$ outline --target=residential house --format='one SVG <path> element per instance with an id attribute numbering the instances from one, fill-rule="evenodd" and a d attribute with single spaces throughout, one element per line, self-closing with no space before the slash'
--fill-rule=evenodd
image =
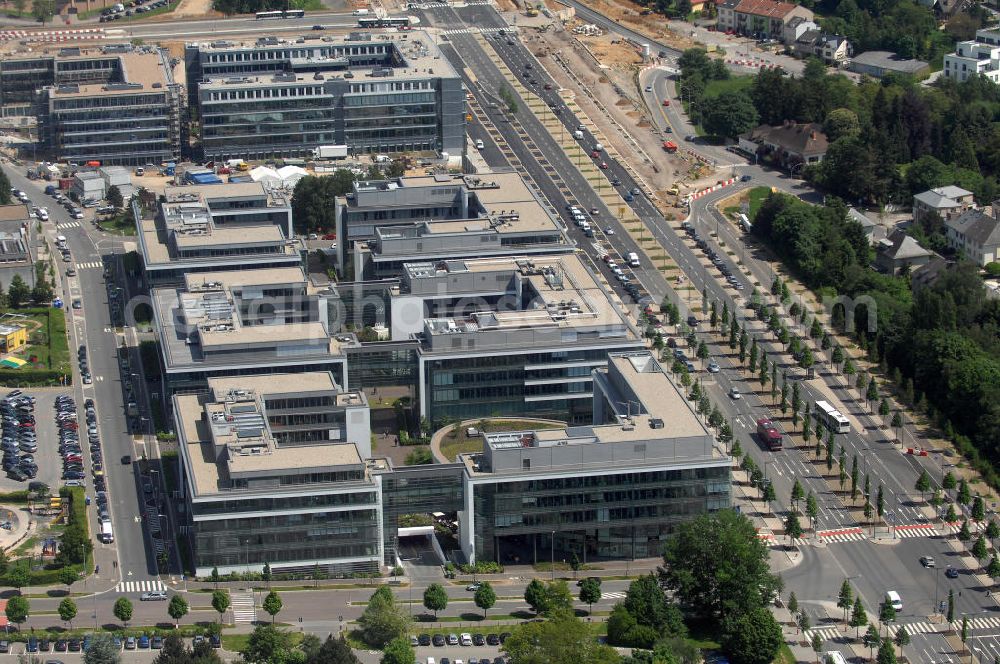
<path id="1" fill-rule="evenodd" d="M 929 71 L 929 63 L 920 60 L 903 58 L 892 52 L 886 51 L 866 51 L 853 57 L 849 64 L 849 69 L 857 73 L 866 75 L 876 78 L 880 78 L 889 73 L 919 77 L 926 75 Z"/>
<path id="2" fill-rule="evenodd" d="M 914 222 L 920 222 L 928 214 L 932 212 L 937 214 L 943 219 L 959 214 L 975 206 L 972 192 L 953 185 L 949 185 L 928 190 L 914 196 L 912 208 Z"/>
<path id="3" fill-rule="evenodd" d="M 924 248 L 913 238 L 900 229 L 897 229 L 886 238 L 878 242 L 876 246 L 877 250 L 875 262 L 878 269 L 886 273 L 895 275 L 907 270 L 914 270 L 929 263 L 934 253 Z"/>
<path id="4" fill-rule="evenodd" d="M 970 76 L 982 75 L 994 83 L 1000 83 L 1000 46 L 970 40 L 957 42 L 955 52 L 945 55 L 943 61 L 943 74 L 960 82 L 965 82 Z"/>
<path id="5" fill-rule="evenodd" d="M 814 21 L 806 19 L 802 17 L 797 16 L 793 18 L 784 26 L 781 41 L 785 44 L 790 46 L 808 32 L 813 31 L 820 32 L 820 28 Z"/>
<path id="6" fill-rule="evenodd" d="M 740 137 L 739 148 L 744 151 L 772 161 L 781 167 L 791 169 L 803 165 L 818 163 L 823 159 L 828 147 L 828 141 L 820 125 L 816 123 L 796 124 L 787 120 L 783 125 L 775 127 L 763 125 Z"/>
<path id="7" fill-rule="evenodd" d="M 799 5 L 773 0 L 740 0 L 736 2 L 724 2 L 718 5 L 719 12 L 718 29 L 725 31 L 730 30 L 740 34 L 756 36 L 762 38 L 783 39 L 785 26 L 797 17 L 810 21 L 814 18 L 813 12 Z"/>
<path id="8" fill-rule="evenodd" d="M 848 207 L 847 214 L 848 218 L 857 222 L 860 224 L 870 244 L 875 245 L 881 240 L 886 237 L 886 231 L 884 227 L 874 221 L 862 212 L 853 207 Z"/>
<path id="9" fill-rule="evenodd" d="M 945 221 L 946 236 L 950 246 L 961 252 L 969 259 L 982 266 L 992 262 L 1000 262 L 1000 201 L 996 201 L 992 206 L 981 209 L 970 209 Z"/>
<path id="10" fill-rule="evenodd" d="M 853 53 L 853 48 L 845 36 L 822 33 L 818 28 L 807 30 L 792 42 L 788 42 L 788 46 L 793 55 L 801 58 L 814 57 L 821 59 L 825 64 L 838 66 L 847 60 Z"/>

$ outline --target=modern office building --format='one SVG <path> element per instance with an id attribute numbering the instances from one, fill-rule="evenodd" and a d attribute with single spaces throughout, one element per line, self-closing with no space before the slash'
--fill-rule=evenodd
<path id="1" fill-rule="evenodd" d="M 524 563 L 577 554 L 583 562 L 591 558 L 635 558 L 659 556 L 665 540 L 677 524 L 701 514 L 731 507 L 731 461 L 656 360 L 647 352 L 612 354 L 605 368 L 594 370 L 593 424 L 559 429 L 535 429 L 485 434 L 482 453 L 459 456 L 464 466 L 464 507 L 459 513 L 461 546 L 466 558 Z"/>
<path id="2" fill-rule="evenodd" d="M 444 151 L 460 157 L 465 141 L 465 90 L 459 77 L 428 34 L 416 30 L 392 34 L 353 33 L 342 40 L 306 40 L 284 41 L 270 36 L 249 44 L 223 41 L 187 45 L 185 55 L 190 94 L 196 103 L 201 124 L 201 148 L 205 159 L 292 157 L 310 156 L 317 147 L 325 145 L 346 145 L 352 154 Z"/>
<path id="3" fill-rule="evenodd" d="M 132 203 L 137 224 L 139 249 L 142 257 L 146 283 L 149 288 L 183 284 L 188 275 L 242 269 L 262 269 L 300 266 L 302 262 L 302 246 L 293 236 L 290 192 L 260 183 L 231 183 L 218 185 L 166 187 L 158 207 L 143 209 L 137 200 Z"/>
<path id="4" fill-rule="evenodd" d="M 340 199 L 337 206 L 344 223 L 337 226 L 346 232 L 337 248 L 350 253 L 349 261 L 356 279 L 400 278 L 406 262 L 543 254 L 569 253 L 575 251 L 575 243 L 567 237 L 563 224 L 542 205 L 517 173 L 484 175 L 410 177 L 389 181 L 356 183 L 352 197 Z M 453 194 L 456 204 L 445 209 L 441 208 L 441 197 Z M 423 216 L 436 211 L 436 216 Z"/>
<path id="5" fill-rule="evenodd" d="M 108 164 L 140 165 L 176 160 L 180 154 L 183 89 L 174 79 L 169 55 L 165 50 L 149 47 L 136 47 L 126 44 L 93 49 L 65 48 L 0 59 L 0 102 L 8 113 L 29 113 L 37 117 L 39 156 L 82 164 L 93 161 Z"/>
<path id="6" fill-rule="evenodd" d="M 399 291 L 391 300 L 392 340 L 416 339 L 420 342 L 417 350 L 420 414 L 436 424 L 446 418 L 460 419 L 496 415 L 517 415 L 552 418 L 574 423 L 590 422 L 593 391 L 592 369 L 606 365 L 609 353 L 644 348 L 644 342 L 623 314 L 624 306 L 613 294 L 603 288 L 576 253 L 550 256 L 444 261 L 406 264 Z"/>
<path id="7" fill-rule="evenodd" d="M 447 513 L 456 517 L 462 554 L 466 559 L 524 563 L 577 555 L 583 560 L 655 557 L 676 525 L 697 515 L 731 506 L 730 460 L 653 357 L 646 351 L 612 354 L 607 367 L 594 371 L 593 422 L 587 425 L 487 433 L 481 452 L 461 455 L 455 463 L 396 468 L 387 459 L 371 458 L 368 405 L 362 393 L 342 391 L 328 371 L 210 379 L 206 394 L 173 396 L 181 457 L 180 485 L 197 574 L 260 571 L 266 562 L 274 572 L 320 568 L 336 576 L 396 564 L 400 538 L 422 534 L 419 529 L 400 527 L 400 518 L 409 514 Z"/>
<path id="8" fill-rule="evenodd" d="M 355 279 L 400 278 L 406 262 L 572 252 L 576 246 L 567 236 L 563 226 L 535 196 L 517 173 L 495 173 L 487 175 L 438 175 L 355 182 L 352 193 L 337 199 L 335 214 L 338 241 L 338 268 L 342 275 L 353 275 Z"/>
<path id="9" fill-rule="evenodd" d="M 348 333 L 331 333 L 324 293 L 310 286 L 301 268 L 289 267 L 186 275 L 184 288 L 162 288 L 151 291 L 152 308 L 159 339 L 162 368 L 168 394 L 204 391 L 210 377 L 315 371 L 330 371 L 339 385 L 347 387 L 346 348 L 358 345 L 356 337 Z"/>
<path id="10" fill-rule="evenodd" d="M 178 488 L 186 504 L 185 514 L 197 576 L 207 576 L 216 568 L 219 573 L 261 571 L 266 563 L 274 571 L 322 569 L 332 575 L 377 570 L 384 559 L 380 489 L 372 476 L 368 404 L 363 393 L 343 391 L 328 371 L 208 379 L 207 394 L 174 396 L 173 403 L 182 470 Z"/>

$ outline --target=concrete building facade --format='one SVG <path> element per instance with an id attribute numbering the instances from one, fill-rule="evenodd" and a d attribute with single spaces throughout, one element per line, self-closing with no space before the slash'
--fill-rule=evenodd
<path id="1" fill-rule="evenodd" d="M 48 158 L 83 164 L 88 163 L 138 165 L 176 160 L 180 155 L 183 89 L 174 79 L 170 60 L 166 51 L 150 47 L 135 47 L 125 44 L 94 49 L 64 48 L 54 51 L 0 59 L 0 101 L 5 106 L 14 106 L 37 117 L 39 150 Z"/>
<path id="2" fill-rule="evenodd" d="M 196 103 L 201 124 L 201 151 L 205 159 L 292 157 L 309 156 L 320 145 L 346 145 L 353 154 L 445 151 L 457 157 L 463 153 L 465 133 L 465 90 L 461 80 L 426 32 L 409 31 L 395 34 L 354 33 L 340 41 L 289 42 L 266 36 L 255 43 L 217 42 L 187 45 L 185 55 L 190 94 Z"/>

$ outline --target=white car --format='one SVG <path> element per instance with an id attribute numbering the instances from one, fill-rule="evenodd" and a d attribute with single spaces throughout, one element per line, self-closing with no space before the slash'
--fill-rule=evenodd
<path id="1" fill-rule="evenodd" d="M 720 367 L 714 360 L 709 362 L 707 366 L 707 370 L 711 373 L 716 373 L 720 372 Z"/>
<path id="2" fill-rule="evenodd" d="M 741 394 L 738 388 L 732 387 L 729 392 L 729 396 L 734 400 L 737 400 L 741 398 Z"/>
<path id="3" fill-rule="evenodd" d="M 76 210 L 71 213 L 72 218 L 77 219 L 82 219 L 84 218 L 84 214 L 82 210 Z"/>
<path id="4" fill-rule="evenodd" d="M 462 633 L 459 639 L 460 645 L 465 646 L 471 646 L 473 645 L 471 633 Z"/>
<path id="5" fill-rule="evenodd" d="M 168 599 L 166 591 L 151 591 L 149 592 L 145 592 L 141 594 L 140 599 L 142 601 L 164 601 Z"/>

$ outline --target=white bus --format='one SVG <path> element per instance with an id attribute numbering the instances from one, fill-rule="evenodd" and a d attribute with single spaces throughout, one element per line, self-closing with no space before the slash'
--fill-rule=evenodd
<path id="1" fill-rule="evenodd" d="M 847 418 L 826 401 L 818 401 L 815 403 L 817 411 L 816 416 L 818 421 L 821 421 L 826 428 L 837 433 L 848 433 L 850 430 L 850 424 Z"/>
<path id="2" fill-rule="evenodd" d="M 275 10 L 271 11 L 264 11 L 256 12 L 255 17 L 258 20 L 276 19 L 280 19 L 284 18 L 284 13 L 280 10 Z"/>

